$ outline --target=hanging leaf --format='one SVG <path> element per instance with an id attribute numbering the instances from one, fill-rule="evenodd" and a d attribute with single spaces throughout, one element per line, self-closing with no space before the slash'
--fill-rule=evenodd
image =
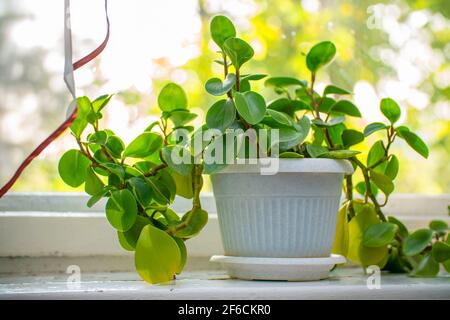
<path id="1" fill-rule="evenodd" d="M 403 251 L 406 256 L 414 256 L 418 254 L 424 250 L 430 243 L 432 239 L 433 233 L 430 229 L 419 229 L 410 235 L 404 242 Z"/>
<path id="2" fill-rule="evenodd" d="M 397 130 L 398 136 L 406 141 L 410 147 L 425 158 L 428 158 L 429 154 L 429 151 L 427 146 L 425 143 L 419 136 L 412 132 L 408 130 L 402 130 L 398 131 L 398 127 Z"/>
<path id="3" fill-rule="evenodd" d="M 95 195 L 101 192 L 102 192 L 104 185 L 102 181 L 100 179 L 95 173 L 90 166 L 86 170 L 85 188 L 85 192 L 91 195 Z"/>
<path id="4" fill-rule="evenodd" d="M 167 282 L 173 280 L 175 274 L 179 268 L 181 260 L 181 254 L 177 242 L 169 235 L 165 232 L 149 224 L 145 226 L 142 230 L 136 245 L 135 258 L 135 266 L 137 271 L 141 278 L 147 282 L 154 284 Z"/>
<path id="5" fill-rule="evenodd" d="M 371 225 L 365 230 L 362 241 L 362 244 L 367 247 L 379 247 L 387 245 L 392 242 L 398 229 L 398 227 L 396 224 L 384 222 L 379 223 Z"/>
<path id="6" fill-rule="evenodd" d="M 385 129 L 388 127 L 383 123 L 379 122 L 375 122 L 366 126 L 365 131 L 364 129 L 364 134 L 366 137 L 375 132 L 381 130 Z"/>
<path id="7" fill-rule="evenodd" d="M 125 232 L 117 231 L 119 243 L 122 247 L 124 249 L 128 251 L 134 251 L 138 240 L 142 230 L 145 226 L 151 223 L 149 219 L 141 216 L 137 216 L 136 220 L 133 226 L 129 230 Z"/>
<path id="8" fill-rule="evenodd" d="M 370 178 L 381 191 L 386 195 L 387 195 L 391 194 L 394 190 L 394 185 L 391 179 L 387 176 L 383 174 L 377 172 L 373 170 L 370 170 Z"/>
<path id="9" fill-rule="evenodd" d="M 384 145 L 382 140 L 378 140 L 378 141 L 374 143 L 369 151 L 367 159 L 367 167 L 371 167 L 385 157 L 385 150 Z"/>
<path id="10" fill-rule="evenodd" d="M 174 232 L 173 235 L 179 238 L 190 238 L 194 236 L 200 232 L 206 224 L 208 220 L 208 213 L 201 209 L 192 209 L 185 214 L 182 218 L 181 223 L 186 226 Z"/>
<path id="11" fill-rule="evenodd" d="M 357 117 L 361 117 L 361 114 L 358 108 L 351 102 L 347 100 L 339 100 L 331 107 L 331 111 L 333 112 L 337 112 L 345 114 L 350 116 Z"/>

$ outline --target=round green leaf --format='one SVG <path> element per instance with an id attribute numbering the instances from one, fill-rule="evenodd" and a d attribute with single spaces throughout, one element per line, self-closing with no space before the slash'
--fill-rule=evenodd
<path id="1" fill-rule="evenodd" d="M 401 114 L 401 110 L 397 103 L 392 99 L 390 98 L 383 98 L 380 103 L 380 107 L 381 111 L 386 118 L 393 124 L 399 120 Z"/>
<path id="2" fill-rule="evenodd" d="M 311 158 L 317 158 L 322 156 L 328 154 L 328 149 L 319 145 L 311 144 L 307 144 L 306 147 L 306 149 Z"/>
<path id="3" fill-rule="evenodd" d="M 266 112 L 266 104 L 264 98 L 256 92 L 251 91 L 243 93 L 235 92 L 235 105 L 238 112 L 249 124 L 256 124 L 263 120 Z"/>
<path id="4" fill-rule="evenodd" d="M 239 38 L 233 38 L 235 37 L 225 40 L 223 48 L 224 51 L 230 59 L 236 69 L 240 69 L 241 66 L 252 58 L 254 54 L 254 50 L 248 43 L 243 40 Z"/>
<path id="5" fill-rule="evenodd" d="M 231 73 L 228 73 L 224 81 L 218 78 L 212 78 L 207 81 L 205 85 L 205 88 L 207 92 L 213 95 L 218 96 L 226 94 L 226 93 L 232 89 L 236 82 L 236 78 L 235 74 Z"/>
<path id="6" fill-rule="evenodd" d="M 90 112 L 92 110 L 92 106 L 90 101 L 88 97 L 85 96 L 77 98 L 76 102 L 77 106 L 77 114 L 76 118 L 72 123 L 70 127 L 70 129 L 75 136 L 75 137 L 79 138 L 86 127 L 88 125 L 87 116 Z"/>
<path id="7" fill-rule="evenodd" d="M 116 230 L 124 232 L 130 229 L 134 224 L 136 220 L 137 214 L 137 206 L 136 201 L 132 193 L 127 188 L 122 190 L 112 192 L 111 196 L 108 200 L 106 206 L 106 214 L 107 218 L 110 223 Z"/>
<path id="8" fill-rule="evenodd" d="M 393 240 L 398 229 L 398 225 L 391 223 L 384 222 L 375 224 L 368 227 L 364 232 L 362 244 L 367 247 L 380 247 L 389 244 Z"/>
<path id="9" fill-rule="evenodd" d="M 364 129 L 364 134 L 366 137 L 375 132 L 381 130 L 385 129 L 388 127 L 383 123 L 379 122 L 375 122 L 366 126 L 365 131 Z"/>
<path id="10" fill-rule="evenodd" d="M 349 241 L 348 220 L 347 215 L 348 207 L 348 203 L 341 207 L 338 213 L 336 229 L 335 235 L 331 252 L 335 254 L 339 254 L 347 257 Z"/>
<path id="11" fill-rule="evenodd" d="M 171 174 L 175 182 L 176 186 L 176 194 L 185 198 L 190 199 L 193 197 L 192 179 L 192 175 L 189 175 L 185 176 L 181 175 L 175 171 L 174 170 Z"/>
<path id="12" fill-rule="evenodd" d="M 350 116 L 357 117 L 361 117 L 361 114 L 358 108 L 351 102 L 347 100 L 339 100 L 331 107 L 331 111 L 333 112 L 337 112 L 345 114 Z"/>
<path id="13" fill-rule="evenodd" d="M 208 213 L 201 209 L 194 209 L 187 212 L 182 218 L 181 223 L 186 224 L 184 228 L 177 230 L 173 235 L 180 238 L 190 238 L 194 236 L 200 232 L 206 224 L 208 220 Z"/>
<path id="14" fill-rule="evenodd" d="M 263 119 L 262 123 L 266 124 L 273 128 L 277 128 L 284 127 L 293 128 L 294 124 L 293 120 L 285 113 L 281 112 L 271 109 L 267 109 L 267 116 Z"/>
<path id="15" fill-rule="evenodd" d="M 373 170 L 370 170 L 370 178 L 373 183 L 386 195 L 387 195 L 391 194 L 394 190 L 394 185 L 391 179 L 385 175 L 377 172 Z"/>
<path id="16" fill-rule="evenodd" d="M 167 112 L 178 109 L 187 109 L 187 97 L 183 89 L 178 85 L 174 83 L 169 83 L 164 86 L 160 93 L 158 97 L 158 104 L 161 110 Z"/>
<path id="17" fill-rule="evenodd" d="M 86 170 L 91 165 L 91 161 L 79 151 L 75 149 L 73 149 L 66 152 L 61 158 L 59 162 L 58 167 L 59 174 L 65 183 L 72 187 L 77 187 L 81 185 L 86 179 Z"/>
<path id="18" fill-rule="evenodd" d="M 445 235 L 449 228 L 447 223 L 445 221 L 439 220 L 432 220 L 429 225 L 430 229 L 434 230 L 435 231 L 441 235 Z"/>
<path id="19" fill-rule="evenodd" d="M 433 277 L 437 275 L 439 271 L 439 263 L 434 260 L 433 255 L 429 253 L 422 257 L 419 263 L 416 268 L 414 268 L 410 274 L 411 276 L 418 277 Z"/>
<path id="20" fill-rule="evenodd" d="M 336 53 L 336 47 L 332 42 L 328 41 L 324 41 L 317 44 L 311 48 L 307 55 L 306 59 L 306 63 L 308 68 L 311 72 L 315 72 L 321 67 L 329 63 L 334 57 Z"/>
<path id="21" fill-rule="evenodd" d="M 127 250 L 128 251 L 134 251 L 136 247 L 137 242 L 143 227 L 151 223 L 149 219 L 141 216 L 137 216 L 137 218 L 133 226 L 129 230 L 125 232 L 117 231 L 118 235 L 119 242 L 123 249 Z"/>
<path id="22" fill-rule="evenodd" d="M 413 256 L 418 254 L 424 250 L 430 243 L 432 239 L 433 233 L 430 229 L 419 229 L 406 238 L 405 243 L 404 241 L 403 251 L 406 256 Z"/>
<path id="23" fill-rule="evenodd" d="M 163 138 L 159 134 L 151 132 L 144 132 L 134 139 L 126 148 L 123 154 L 123 157 L 143 158 L 149 156 L 154 153 L 158 151 L 162 147 L 163 143 Z"/>
<path id="24" fill-rule="evenodd" d="M 148 185 L 144 179 L 137 177 L 133 177 L 128 180 L 128 182 L 132 187 L 133 192 L 135 195 L 137 200 L 141 205 L 142 207 L 146 208 L 151 205 L 154 196 L 152 188 Z"/>
<path id="25" fill-rule="evenodd" d="M 175 127 L 181 127 L 185 125 L 190 122 L 197 117 L 197 114 L 189 112 L 188 110 L 175 110 L 171 112 L 170 111 L 169 117 L 170 119 L 173 123 Z"/>
<path id="26" fill-rule="evenodd" d="M 206 123 L 209 129 L 218 129 L 223 132 L 223 131 L 231 126 L 234 121 L 236 117 L 236 109 L 234 103 L 232 99 L 226 99 L 228 100 L 223 99 L 223 100 L 218 101 L 211 106 L 208 111 L 206 117 Z"/>
<path id="27" fill-rule="evenodd" d="M 351 129 L 347 129 L 342 132 L 342 140 L 345 147 L 349 147 L 357 144 L 363 141 L 364 139 L 364 134 L 356 130 Z"/>
<path id="28" fill-rule="evenodd" d="M 100 193 L 103 189 L 104 185 L 102 181 L 100 179 L 95 173 L 90 166 L 86 170 L 85 189 L 86 193 L 90 194 L 91 195 L 96 195 Z"/>
<path id="29" fill-rule="evenodd" d="M 232 38 L 236 36 L 236 31 L 234 26 L 231 20 L 226 17 L 222 15 L 219 15 L 214 17 L 211 21 L 210 26 L 210 30 L 211 36 L 214 41 L 219 47 L 223 49 L 224 43 L 227 39 Z"/>
<path id="30" fill-rule="evenodd" d="M 147 282 L 154 284 L 167 282 L 173 280 L 174 276 L 179 268 L 181 260 L 181 255 L 179 247 L 176 241 L 169 235 L 165 232 L 149 224 L 143 228 L 137 242 L 135 254 L 135 266 L 137 271 L 141 278 Z"/>
<path id="31" fill-rule="evenodd" d="M 114 135 L 109 135 L 108 137 L 105 145 L 111 156 L 117 159 L 119 159 L 120 158 L 122 153 L 125 148 L 125 146 L 122 140 L 118 137 Z"/>
<path id="32" fill-rule="evenodd" d="M 442 262 L 446 261 L 450 259 L 450 245 L 446 243 L 441 241 L 438 241 L 433 244 L 432 251 L 432 255 L 434 259 L 438 262 Z"/>

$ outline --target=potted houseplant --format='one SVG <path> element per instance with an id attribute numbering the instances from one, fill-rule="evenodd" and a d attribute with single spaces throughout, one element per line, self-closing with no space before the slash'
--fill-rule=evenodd
<path id="1" fill-rule="evenodd" d="M 221 98 L 208 109 L 205 124 L 196 130 L 188 124 L 197 116 L 188 110 L 187 96 L 179 85 L 170 82 L 159 92 L 158 101 L 162 116 L 127 145 L 112 130 L 101 128 L 102 111 L 113 96 L 105 95 L 92 101 L 86 97 L 77 98 L 78 114 L 70 128 L 79 148 L 70 150 L 60 158 L 59 171 L 64 182 L 75 188 L 84 184 L 85 191 L 92 196 L 87 205 L 92 206 L 103 197 L 108 198 L 105 210 L 107 220 L 117 232 L 119 242 L 124 249 L 135 252 L 135 264 L 138 274 L 149 283 L 169 282 L 182 270 L 187 256 L 185 242 L 200 232 L 207 222 L 209 214 L 201 208 L 200 195 L 204 173 L 211 175 L 226 256 L 215 256 L 213 260 L 222 262 L 233 276 L 248 279 L 312 280 L 325 278 L 333 265 L 345 262 L 343 256 L 364 266 L 376 264 L 389 270 L 423 276 L 436 275 L 440 261 L 449 269 L 448 227 L 443 221 L 433 221 L 429 228 L 410 234 L 399 220 L 384 217 L 376 192 L 381 191 L 387 200 L 399 167 L 397 158 L 388 151 L 397 136 L 401 138 L 422 155 L 427 157 L 428 149 L 419 137 L 404 126 L 394 126 L 401 110 L 392 99 L 382 99 L 381 109 L 390 123 L 372 123 L 362 132 L 347 128 L 345 117 L 361 117 L 358 109 L 350 100 L 334 98 L 351 94 L 346 90 L 329 84 L 321 95 L 313 89 L 318 70 L 333 59 L 337 48 L 330 42 L 322 42 L 312 47 L 306 57 L 307 66 L 311 73 L 310 81 L 287 77 L 273 77 L 265 80 L 265 85 L 273 88 L 280 97 L 267 104 L 262 95 L 252 90 L 252 82 L 268 78 L 262 74 L 242 74 L 242 66 L 254 56 L 252 46 L 236 36 L 236 31 L 231 21 L 222 15 L 211 20 L 211 36 L 220 49 L 220 59 L 215 61 L 223 66 L 224 79 L 212 78 L 205 83 L 206 92 Z M 387 142 L 377 141 L 370 150 L 366 163 L 359 159 L 359 152 L 350 149 L 369 135 L 380 130 L 386 132 Z M 192 199 L 192 209 L 180 215 L 170 208 L 176 196 Z M 355 169 L 362 172 L 364 180 L 354 185 L 351 174 Z M 346 200 L 340 210 L 339 205 L 344 174 Z M 354 190 L 363 195 L 359 198 L 353 195 Z"/>

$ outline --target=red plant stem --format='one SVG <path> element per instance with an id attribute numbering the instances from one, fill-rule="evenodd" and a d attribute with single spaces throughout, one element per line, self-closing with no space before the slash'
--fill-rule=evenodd
<path id="1" fill-rule="evenodd" d="M 14 174 L 11 178 L 0 190 L 0 199 L 11 188 L 29 164 L 45 149 L 65 131 L 72 123 L 76 119 L 77 113 L 77 107 L 76 104 L 73 111 L 67 119 L 54 131 L 42 142 L 40 143 L 38 147 L 31 152 L 20 165 Z M 107 7 L 107 0 L 105 0 L 105 11 L 107 26 L 107 32 L 104 41 L 100 45 L 87 55 L 82 58 L 74 63 L 73 64 L 73 70 L 76 70 L 83 66 L 95 58 L 103 51 L 107 44 L 109 39 L 110 31 L 110 24 L 108 16 Z"/>

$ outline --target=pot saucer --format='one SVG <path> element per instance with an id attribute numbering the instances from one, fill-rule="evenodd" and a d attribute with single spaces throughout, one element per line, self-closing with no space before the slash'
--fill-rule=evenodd
<path id="1" fill-rule="evenodd" d="M 296 281 L 309 281 L 325 279 L 329 277 L 329 273 L 334 265 L 345 263 L 346 259 L 340 255 L 332 254 L 328 257 L 312 258 L 281 258 L 259 257 L 243 257 L 233 256 L 215 255 L 211 257 L 210 261 L 220 263 L 227 271 L 230 277 L 247 280 L 273 280 Z"/>

